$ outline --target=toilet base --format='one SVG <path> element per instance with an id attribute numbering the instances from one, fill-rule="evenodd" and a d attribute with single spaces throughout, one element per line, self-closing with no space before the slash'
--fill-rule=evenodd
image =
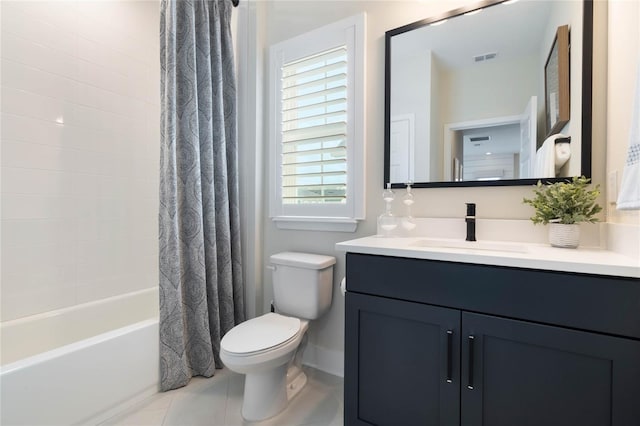
<path id="1" fill-rule="evenodd" d="M 287 372 L 287 397 L 289 401 L 297 395 L 307 383 L 307 378 L 306 374 L 302 371 L 300 367 L 296 366 L 291 366 Z"/>
<path id="2" fill-rule="evenodd" d="M 288 401 L 287 392 L 286 374 L 287 364 L 262 372 L 246 374 L 245 378 L 244 395 L 242 409 L 242 414 L 243 418 L 249 421 L 259 421 L 276 415 L 286 407 Z"/>
<path id="3" fill-rule="evenodd" d="M 245 377 L 245 388 L 242 409 L 242 415 L 245 420 L 250 421 L 260 421 L 276 415 L 282 411 L 287 407 L 289 401 L 298 394 L 307 382 L 306 374 L 298 367 L 294 366 L 288 367 L 287 363 L 274 369 L 264 372 L 247 374 Z"/>

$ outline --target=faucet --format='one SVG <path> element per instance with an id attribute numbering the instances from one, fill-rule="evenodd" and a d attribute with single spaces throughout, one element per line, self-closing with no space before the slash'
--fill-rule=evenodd
<path id="1" fill-rule="evenodd" d="M 475 203 L 466 203 L 467 210 L 465 218 L 466 226 L 466 241 L 476 241 L 475 232 L 476 216 L 476 207 Z"/>

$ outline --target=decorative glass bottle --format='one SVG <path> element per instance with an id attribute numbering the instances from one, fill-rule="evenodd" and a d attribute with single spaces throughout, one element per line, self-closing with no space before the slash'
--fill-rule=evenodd
<path id="1" fill-rule="evenodd" d="M 406 216 L 402 220 L 402 226 L 406 231 L 410 231 L 414 229 L 416 225 L 415 221 L 412 215 L 412 206 L 414 203 L 414 197 L 411 191 L 411 187 L 412 181 L 407 182 L 406 193 L 403 198 L 403 203 L 406 207 Z"/>
<path id="2" fill-rule="evenodd" d="M 392 232 L 396 229 L 398 224 L 397 219 L 393 214 L 391 210 L 393 200 L 395 199 L 395 195 L 391 188 L 391 184 L 387 182 L 387 186 L 383 193 L 383 199 L 385 203 L 385 211 L 378 218 L 378 231 L 380 235 L 387 237 L 392 236 Z"/>

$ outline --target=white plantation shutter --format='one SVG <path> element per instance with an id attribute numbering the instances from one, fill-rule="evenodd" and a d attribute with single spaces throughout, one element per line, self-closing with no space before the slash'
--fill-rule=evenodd
<path id="1" fill-rule="evenodd" d="M 354 231 L 359 220 L 364 218 L 364 22 L 364 15 L 358 15 L 279 43 L 270 48 L 270 134 L 271 144 L 270 167 L 270 215 L 280 228 L 350 231 Z"/>
<path id="2" fill-rule="evenodd" d="M 282 68 L 282 120 L 281 124 L 282 138 L 282 154 L 281 185 L 282 203 L 290 204 L 345 203 L 347 194 L 347 55 L 346 46 L 341 46 L 303 59 L 285 64 Z"/>

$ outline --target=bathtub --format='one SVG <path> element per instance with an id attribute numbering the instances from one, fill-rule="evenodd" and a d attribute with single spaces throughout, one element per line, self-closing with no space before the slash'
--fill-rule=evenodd
<path id="1" fill-rule="evenodd" d="M 158 289 L 152 288 L 52 312 L 3 323 L 0 329 L 3 364 L 0 368 L 0 422 L 3 426 L 16 425 L 56 425 L 95 424 L 157 391 L 159 378 L 158 305 Z"/>

